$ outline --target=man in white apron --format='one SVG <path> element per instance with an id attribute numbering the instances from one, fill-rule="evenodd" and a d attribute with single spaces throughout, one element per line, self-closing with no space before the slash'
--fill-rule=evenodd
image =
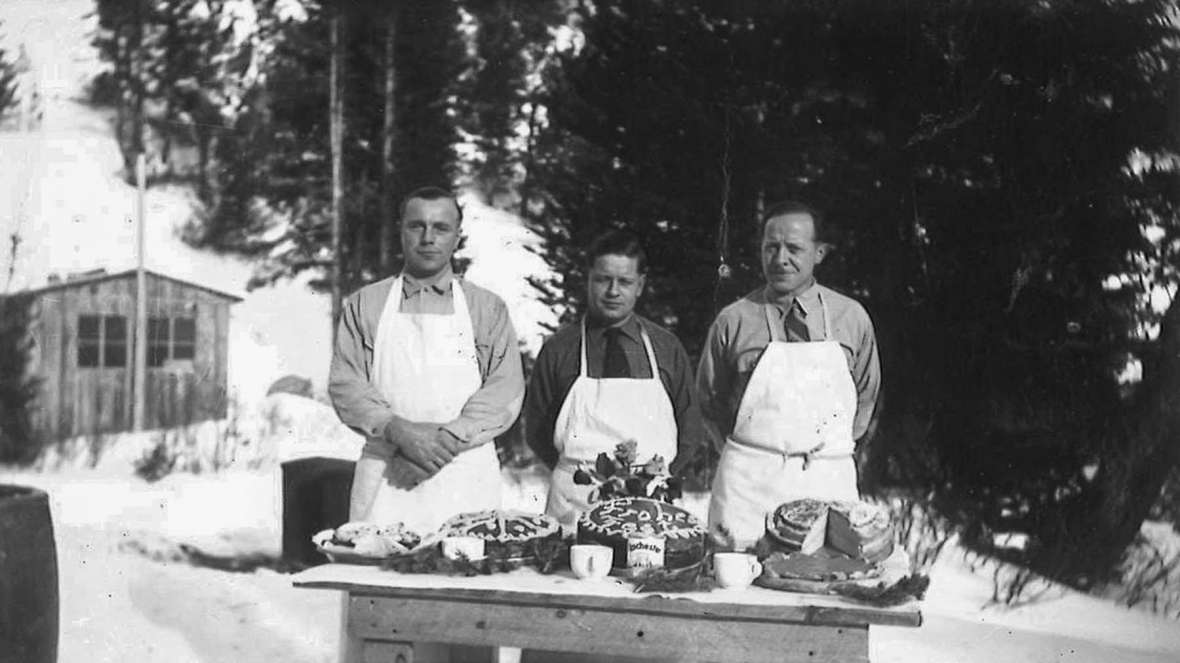
<path id="1" fill-rule="evenodd" d="M 638 240 L 629 233 L 611 232 L 598 239 L 587 253 L 587 316 L 563 328 L 546 341 L 539 354 L 530 379 L 526 405 L 527 440 L 531 448 L 554 470 L 545 512 L 559 519 L 566 530 L 573 532 L 578 517 L 589 505 L 588 498 L 592 487 L 574 484 L 572 475 L 580 462 L 593 463 L 600 452 L 613 453 L 617 444 L 633 439 L 637 444 L 640 464 L 659 454 L 670 464 L 688 448 L 705 442 L 689 359 L 679 340 L 668 331 L 633 312 L 644 287 L 645 257 Z"/>
<path id="2" fill-rule="evenodd" d="M 854 499 L 858 497 L 855 451 L 871 420 L 880 384 L 880 365 L 871 321 L 860 303 L 814 282 L 814 269 L 830 250 L 821 215 L 806 205 L 790 202 L 773 206 L 764 217 L 761 253 L 766 286 L 725 307 L 711 326 L 697 373 L 704 417 L 724 443 L 714 483 L 709 512 L 710 531 L 717 540 L 743 550 L 763 535 L 765 514 L 787 500 L 805 497 L 825 499 Z"/>
<path id="3" fill-rule="evenodd" d="M 329 395 L 342 421 L 368 438 L 355 470 L 349 518 L 382 524 L 400 521 L 423 535 L 434 532 L 444 520 L 458 513 L 500 507 L 501 472 L 493 440 L 514 422 L 523 398 L 522 366 L 515 336 L 505 304 L 499 297 L 452 274 L 451 257 L 459 241 L 462 213 L 455 198 L 443 189 L 429 188 L 413 191 L 402 205 L 400 225 L 404 264 L 402 274 L 364 287 L 344 301 L 329 380 Z"/>

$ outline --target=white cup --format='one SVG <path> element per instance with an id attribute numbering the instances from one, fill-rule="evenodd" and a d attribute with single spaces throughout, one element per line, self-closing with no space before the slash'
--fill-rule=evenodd
<path id="1" fill-rule="evenodd" d="M 720 552 L 714 554 L 713 562 L 715 579 L 724 588 L 742 588 L 747 586 L 762 573 L 762 566 L 752 554 L 735 552 Z"/>
<path id="2" fill-rule="evenodd" d="M 481 538 L 469 536 L 451 536 L 443 539 L 441 543 L 442 554 L 448 559 L 455 560 L 462 556 L 471 561 L 483 560 L 485 556 L 485 541 Z"/>
<path id="3" fill-rule="evenodd" d="M 613 549 L 607 546 L 591 544 L 577 544 L 570 547 L 570 561 L 571 567 L 576 576 L 581 579 L 591 579 L 595 580 L 605 578 L 611 570 L 613 562 Z"/>

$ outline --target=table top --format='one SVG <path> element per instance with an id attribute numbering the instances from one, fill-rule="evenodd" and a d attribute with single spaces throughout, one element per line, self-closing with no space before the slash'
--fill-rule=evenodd
<path id="1" fill-rule="evenodd" d="M 472 603 L 549 607 L 557 609 L 600 610 L 646 614 L 707 616 L 732 620 L 786 622 L 830 626 L 920 626 L 922 617 L 918 602 L 914 601 L 895 607 L 874 607 L 837 596 L 786 592 L 752 586 L 740 589 L 717 589 L 707 592 L 655 594 L 634 592 L 631 584 L 620 579 L 580 580 L 567 571 L 545 575 L 528 567 L 505 573 L 469 577 L 428 574 L 403 574 L 370 566 L 343 564 L 327 564 L 306 570 L 292 577 L 296 587 L 343 590 L 357 595 L 402 598 L 439 599 Z"/>

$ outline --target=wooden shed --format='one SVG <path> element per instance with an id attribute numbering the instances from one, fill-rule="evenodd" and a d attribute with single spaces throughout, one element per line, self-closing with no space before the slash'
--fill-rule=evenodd
<path id="1" fill-rule="evenodd" d="M 30 411 L 35 429 L 51 439 L 133 430 L 136 298 L 136 270 L 114 273 L 98 270 L 60 280 L 51 278 L 47 286 L 20 293 L 29 299 L 32 346 L 28 373 L 39 382 L 38 395 Z M 147 325 L 144 427 L 163 429 L 227 416 L 227 364 L 229 307 L 241 297 L 145 269 Z"/>

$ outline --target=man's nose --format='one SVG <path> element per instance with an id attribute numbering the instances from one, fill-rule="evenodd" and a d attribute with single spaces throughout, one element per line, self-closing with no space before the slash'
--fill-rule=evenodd
<path id="1" fill-rule="evenodd" d="M 608 284 L 607 295 L 610 296 L 617 296 L 620 292 L 619 284 L 613 281 Z"/>
<path id="2" fill-rule="evenodd" d="M 421 240 L 423 244 L 433 244 L 436 239 L 436 233 L 433 229 L 427 228 L 422 235 L 422 240 Z"/>

